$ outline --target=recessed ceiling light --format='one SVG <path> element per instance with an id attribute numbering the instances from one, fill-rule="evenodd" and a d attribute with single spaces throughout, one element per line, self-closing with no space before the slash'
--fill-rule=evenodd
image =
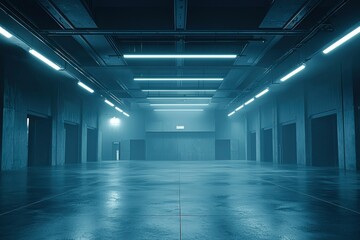
<path id="1" fill-rule="evenodd" d="M 237 111 L 238 111 L 244 107 L 244 105 L 240 105 L 239 107 L 234 110 Z"/>

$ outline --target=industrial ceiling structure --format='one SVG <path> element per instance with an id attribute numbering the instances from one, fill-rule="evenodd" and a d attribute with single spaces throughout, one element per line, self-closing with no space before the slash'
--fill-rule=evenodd
<path id="1" fill-rule="evenodd" d="M 88 88 L 107 100 L 110 105 L 115 104 L 117 110 L 131 113 L 131 109 L 136 108 L 160 110 L 169 109 L 222 109 L 230 112 L 235 109 L 239 110 L 253 96 L 266 93 L 271 85 L 276 84 L 289 71 L 305 63 L 326 45 L 359 23 L 359 5 L 358 1 L 334 0 L 299 0 L 295 1 L 277 0 L 155 0 L 127 0 L 123 1 L 107 0 L 3 0 L 0 6 L 3 11 L 47 47 L 42 53 L 50 58 L 46 53 L 53 51 L 62 61 L 55 61 L 61 70 L 77 72 L 74 76 L 80 81 L 80 86 Z M 20 39 L 27 39 L 2 21 L 1 26 L 13 33 Z M 339 14 L 347 17 L 338 19 Z"/>

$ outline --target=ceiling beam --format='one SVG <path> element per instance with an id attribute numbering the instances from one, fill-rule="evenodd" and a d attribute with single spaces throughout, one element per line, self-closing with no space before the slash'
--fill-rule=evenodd
<path id="1" fill-rule="evenodd" d="M 181 36 L 186 37 L 186 36 L 213 37 L 225 36 L 230 37 L 253 36 L 274 36 L 278 35 L 283 36 L 300 36 L 307 33 L 309 31 L 297 30 L 269 29 L 238 30 L 234 31 L 192 31 L 184 30 L 166 31 L 162 30 L 146 31 L 117 30 L 110 30 L 96 29 L 90 28 L 92 29 L 83 29 L 49 30 L 40 30 L 39 32 L 45 35 L 54 37 L 59 36 L 89 35 L 108 35 L 120 37 L 134 37 L 138 36 L 147 37 Z"/>
<path id="2" fill-rule="evenodd" d="M 174 0 L 174 19 L 175 23 L 174 25 L 176 30 L 182 30 L 186 29 L 187 13 L 187 0 Z"/>

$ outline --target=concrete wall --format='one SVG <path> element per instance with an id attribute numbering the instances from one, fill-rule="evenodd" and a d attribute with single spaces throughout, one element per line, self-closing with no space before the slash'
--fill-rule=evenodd
<path id="1" fill-rule="evenodd" d="M 1 94 L 4 103 L 1 108 L 3 116 L 2 126 L 4 130 L 2 136 L 1 170 L 6 170 L 23 168 L 27 166 L 28 157 L 27 140 L 27 117 L 29 114 L 43 117 L 51 119 L 52 125 L 51 165 L 60 165 L 64 164 L 65 149 L 65 137 L 64 122 L 66 122 L 79 125 L 81 133 L 80 148 L 81 155 L 80 158 L 82 162 L 86 162 L 86 133 L 87 127 L 97 128 L 98 109 L 97 104 L 98 100 L 84 92 L 76 85 L 76 81 L 68 76 L 63 72 L 57 72 L 31 57 L 22 50 L 11 49 L 2 49 L 2 59 L 6 58 L 2 65 L 3 72 L 0 76 L 1 81 L 4 86 L 3 94 Z"/>
<path id="2" fill-rule="evenodd" d="M 358 68 L 359 64 L 356 59 L 360 52 L 358 47 L 349 51 L 332 56 L 326 59 L 320 59 L 324 62 L 309 64 L 301 77 L 295 77 L 278 86 L 272 86 L 271 92 L 255 102 L 241 113 L 246 119 L 246 132 L 256 131 L 256 136 L 261 138 L 260 130 L 264 128 L 273 128 L 273 141 L 274 163 L 279 162 L 279 152 L 280 144 L 279 137 L 281 125 L 289 123 L 296 123 L 297 163 L 300 165 L 311 165 L 311 119 L 314 118 L 331 114 L 337 114 L 338 154 L 339 168 L 352 170 L 356 170 L 356 158 L 355 115 L 354 94 L 356 90 L 353 85 L 357 80 L 354 74 L 354 69 Z M 257 153 L 261 148 L 261 141 L 257 139 Z M 263 161 L 262 157 L 257 157 L 256 161 Z M 244 144 L 246 150 L 246 141 Z"/>
<path id="3" fill-rule="evenodd" d="M 156 112 L 149 110 L 131 110 L 131 118 L 127 118 L 111 109 L 106 109 L 101 113 L 100 127 L 102 138 L 102 160 L 113 160 L 112 151 L 112 142 L 120 142 L 121 148 L 121 154 L 120 159 L 126 160 L 130 159 L 130 141 L 136 139 L 141 139 L 146 141 L 146 160 L 215 160 L 215 139 L 226 139 L 230 140 L 230 145 L 231 159 L 244 159 L 245 152 L 240 143 L 244 141 L 243 135 L 244 128 L 234 119 L 228 118 L 225 111 L 220 111 L 206 110 L 203 112 Z M 114 116 L 120 117 L 121 121 L 120 126 L 116 127 L 109 125 L 109 119 Z M 176 125 L 182 125 L 186 128 L 183 130 L 176 130 Z"/>

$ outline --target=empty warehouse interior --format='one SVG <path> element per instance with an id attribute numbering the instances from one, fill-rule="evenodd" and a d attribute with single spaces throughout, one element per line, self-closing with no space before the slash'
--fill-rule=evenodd
<path id="1" fill-rule="evenodd" d="M 295 1 L 273 0 L 155 0 L 151 1 L 141 0 L 0 0 L 0 239 L 360 239 L 360 197 L 360 2 L 356 0 L 301 0 Z"/>

